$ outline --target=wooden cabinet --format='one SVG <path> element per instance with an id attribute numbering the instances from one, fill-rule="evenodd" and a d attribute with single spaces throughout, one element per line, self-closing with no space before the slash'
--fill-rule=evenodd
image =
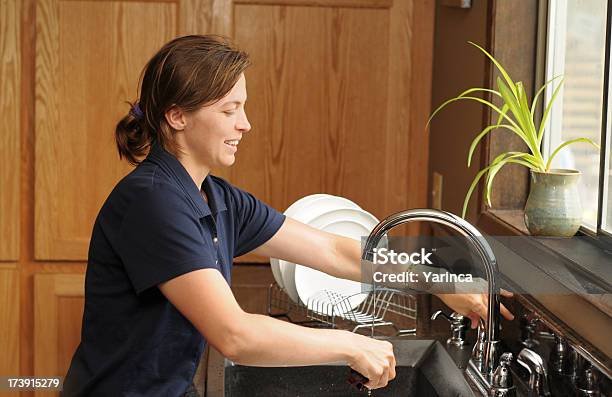
<path id="1" fill-rule="evenodd" d="M 20 134 L 21 66 L 20 49 L 21 45 L 20 18 L 21 8 L 18 1 L 1 1 L 0 7 L 0 116 L 0 170 L 0 261 L 16 261 L 19 257 L 19 244 L 20 222 L 19 216 L 20 204 Z"/>
<path id="2" fill-rule="evenodd" d="M 267 314 L 268 304 L 268 290 L 270 285 L 274 280 L 272 273 L 268 265 L 242 264 L 234 264 L 232 271 L 232 291 L 243 310 L 249 313 Z"/>
<path id="3" fill-rule="evenodd" d="M 16 265 L 0 264 L 0 375 L 17 375 L 19 372 L 19 347 L 20 337 L 19 333 L 20 329 L 20 308 L 19 304 L 20 294 L 19 272 Z M 10 397 L 8 392 L 0 391 L 0 397 L 6 396 Z"/>
<path id="4" fill-rule="evenodd" d="M 254 127 L 242 142 L 235 166 L 215 172 L 281 210 L 302 196 L 323 191 L 348 197 L 380 218 L 394 211 L 425 205 L 427 148 L 424 127 L 425 113 L 413 114 L 414 102 L 427 101 L 429 95 L 412 97 L 410 89 L 415 82 L 410 23 L 413 4 L 403 1 L 316 1 L 316 5 L 303 1 L 241 1 L 211 2 L 209 12 L 190 1 L 164 2 L 125 2 L 109 1 L 85 2 L 42 0 L 37 2 L 35 61 L 35 257 L 39 260 L 86 260 L 91 226 L 100 207 L 118 179 L 131 169 L 117 158 L 113 133 L 115 124 L 127 111 L 126 101 L 136 99 L 138 75 L 149 57 L 165 42 L 180 33 L 208 33 L 211 26 L 230 36 L 252 55 L 253 65 L 246 73 L 249 96 L 248 114 Z"/>
<path id="5" fill-rule="evenodd" d="M 84 299 L 84 274 L 36 274 L 34 280 L 34 373 L 39 376 L 64 376 L 69 368 L 72 356 L 80 341 L 81 329 L 81 320 L 83 315 Z M 47 391 L 38 393 L 34 395 L 48 395 Z"/>
<path id="6" fill-rule="evenodd" d="M 247 113 L 253 127 L 242 142 L 235 166 L 214 172 L 282 211 L 301 196 L 323 192 L 348 197 L 380 218 L 402 209 L 426 205 L 428 140 L 425 125 L 429 110 L 434 1 L 399 0 L 125 0 L 76 1 L 58 0 L 0 0 L 0 109 L 4 115 L 0 123 L 0 232 L 0 284 L 9 286 L 0 303 L 18 309 L 0 312 L 1 330 L 0 352 L 8 351 L 10 374 L 63 374 L 78 341 L 83 301 L 81 291 L 91 229 L 100 207 L 117 181 L 132 168 L 119 160 L 114 144 L 114 124 L 130 109 L 125 102 L 137 100 L 137 82 L 144 64 L 162 44 L 179 35 L 215 33 L 233 37 L 239 46 L 251 54 L 253 66 L 246 71 L 248 95 Z M 266 287 L 271 278 L 266 267 L 242 268 L 233 289 L 248 311 L 265 311 Z M 237 261 L 255 262 L 264 260 L 248 255 Z"/>

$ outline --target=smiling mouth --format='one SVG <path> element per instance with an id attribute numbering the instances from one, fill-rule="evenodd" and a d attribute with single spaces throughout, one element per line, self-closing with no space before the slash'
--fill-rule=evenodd
<path id="1" fill-rule="evenodd" d="M 225 144 L 233 147 L 237 147 L 239 143 L 239 140 L 228 140 L 223 142 L 225 143 Z"/>

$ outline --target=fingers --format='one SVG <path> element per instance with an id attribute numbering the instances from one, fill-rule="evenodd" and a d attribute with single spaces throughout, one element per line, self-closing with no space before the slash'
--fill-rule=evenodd
<path id="1" fill-rule="evenodd" d="M 382 388 L 386 386 L 388 382 L 395 378 L 396 374 L 395 368 L 396 362 L 393 350 L 393 345 L 385 340 L 383 347 L 384 353 L 375 360 L 379 362 L 371 367 L 366 376 L 370 379 L 364 386 L 370 389 Z"/>
<path id="2" fill-rule="evenodd" d="M 482 294 L 480 297 L 480 300 L 474 310 L 482 319 L 486 319 L 487 318 L 488 306 L 488 299 L 486 295 Z"/>
<path id="3" fill-rule="evenodd" d="M 502 304 L 500 305 L 500 309 L 502 316 L 508 320 L 512 320 L 514 319 L 514 315 Z"/>
<path id="4" fill-rule="evenodd" d="M 387 383 L 388 375 L 388 371 L 381 368 L 374 372 L 369 376 L 369 380 L 364 386 L 370 389 L 375 389 L 384 387 Z"/>
<path id="5" fill-rule="evenodd" d="M 480 317 L 477 313 L 472 312 L 467 315 L 471 322 L 471 327 L 472 329 L 476 329 L 478 326 L 479 321 Z"/>
<path id="6" fill-rule="evenodd" d="M 389 374 L 389 381 L 394 379 L 396 376 L 396 369 L 395 371 L 396 364 L 396 360 L 394 355 L 393 355 L 391 360 L 391 364 Z"/>
<path id="7" fill-rule="evenodd" d="M 509 298 L 511 298 L 515 295 L 513 293 L 504 289 L 502 289 L 501 288 L 500 293 L 503 297 Z"/>

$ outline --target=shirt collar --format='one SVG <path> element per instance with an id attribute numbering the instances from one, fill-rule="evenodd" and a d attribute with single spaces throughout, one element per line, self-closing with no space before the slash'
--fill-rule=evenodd
<path id="1" fill-rule="evenodd" d="M 177 182 L 186 194 L 198 212 L 198 216 L 203 217 L 211 214 L 211 209 L 214 214 L 227 209 L 221 193 L 218 186 L 212 181 L 212 177 L 209 173 L 205 178 L 201 187 L 206 194 L 209 201 L 207 204 L 190 175 L 176 157 L 164 149 L 158 142 L 153 142 L 147 159 L 161 166 L 168 171 Z"/>

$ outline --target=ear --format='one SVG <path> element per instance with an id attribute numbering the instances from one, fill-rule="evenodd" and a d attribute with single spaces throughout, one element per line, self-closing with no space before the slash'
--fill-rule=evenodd
<path id="1" fill-rule="evenodd" d="M 177 106 L 173 106 L 165 112 L 165 117 L 167 122 L 173 129 L 177 131 L 181 131 L 185 129 L 186 124 L 185 115 L 183 111 Z"/>

